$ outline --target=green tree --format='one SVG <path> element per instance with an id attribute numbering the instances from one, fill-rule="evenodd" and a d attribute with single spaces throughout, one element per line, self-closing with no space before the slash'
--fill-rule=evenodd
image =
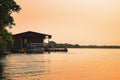
<path id="1" fill-rule="evenodd" d="M 4 49 L 9 47 L 12 46 L 13 42 L 13 38 L 11 33 L 9 33 L 5 28 L 0 35 L 0 49 Z"/>
<path id="2" fill-rule="evenodd" d="M 54 41 L 50 41 L 49 44 L 53 46 L 57 45 L 56 44 L 56 42 Z"/>
<path id="3" fill-rule="evenodd" d="M 17 3 L 13 0 L 0 0 L 0 48 L 4 48 L 9 46 L 7 45 L 11 45 L 13 42 L 11 33 L 9 33 L 6 29 L 7 27 L 12 28 L 15 24 L 13 16 L 11 14 L 14 12 L 19 12 L 21 9 L 19 5 L 17 5 Z"/>

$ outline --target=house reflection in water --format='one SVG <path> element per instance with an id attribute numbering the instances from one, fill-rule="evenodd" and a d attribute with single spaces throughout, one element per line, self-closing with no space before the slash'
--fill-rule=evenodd
<path id="1" fill-rule="evenodd" d="M 47 34 L 38 33 L 36 32 L 28 31 L 26 32 L 25 32 L 13 35 L 14 41 L 14 47 L 16 48 L 20 48 L 27 47 L 25 46 L 29 43 L 42 43 L 43 45 L 44 40 L 44 38 L 45 40 L 47 35 L 49 40 L 52 36 Z"/>

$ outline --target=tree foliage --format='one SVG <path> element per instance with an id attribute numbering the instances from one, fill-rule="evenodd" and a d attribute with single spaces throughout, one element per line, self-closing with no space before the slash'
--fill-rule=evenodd
<path id="1" fill-rule="evenodd" d="M 0 35 L 0 49 L 4 49 L 9 47 L 12 46 L 13 42 L 12 34 L 10 33 L 5 29 L 4 29 Z"/>
<path id="2" fill-rule="evenodd" d="M 57 45 L 56 44 L 56 42 L 54 41 L 50 41 L 49 44 L 53 46 Z"/>
<path id="3" fill-rule="evenodd" d="M 4 47 L 2 48 L 9 46 L 7 45 L 11 45 L 13 41 L 12 42 L 12 37 L 11 33 L 9 33 L 6 29 L 7 27 L 12 28 L 15 24 L 13 16 L 11 14 L 14 12 L 19 12 L 21 9 L 19 5 L 17 5 L 17 3 L 13 0 L 0 0 L 0 47 Z"/>
<path id="4" fill-rule="evenodd" d="M 9 26 L 7 27 L 12 28 L 13 25 L 15 25 L 13 17 L 11 15 L 12 12 L 19 12 L 21 8 L 19 7 L 21 6 L 17 5 L 17 3 L 13 0 L 0 0 L 0 33 L 4 28 L 5 30 L 5 27 Z"/>

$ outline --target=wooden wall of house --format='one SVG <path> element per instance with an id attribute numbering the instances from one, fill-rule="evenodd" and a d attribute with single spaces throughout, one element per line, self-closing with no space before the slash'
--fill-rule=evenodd
<path id="1" fill-rule="evenodd" d="M 21 39 L 19 38 L 14 38 L 14 43 L 13 47 L 17 48 L 21 48 Z"/>
<path id="2" fill-rule="evenodd" d="M 28 38 L 28 43 L 43 43 L 43 40 L 45 39 L 38 37 L 35 38 L 35 37 L 31 38 Z"/>
<path id="3" fill-rule="evenodd" d="M 15 37 L 14 40 L 14 47 L 17 48 L 25 47 L 28 43 L 43 43 L 44 41 L 44 39 L 40 37 L 33 37 L 25 38 Z M 26 38 L 27 41 L 25 41 Z"/>

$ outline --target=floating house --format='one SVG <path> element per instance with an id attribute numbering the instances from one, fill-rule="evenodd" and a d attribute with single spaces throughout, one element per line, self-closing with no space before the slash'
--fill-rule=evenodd
<path id="1" fill-rule="evenodd" d="M 44 39 L 47 39 L 45 38 L 49 39 L 53 36 L 50 35 L 41 33 L 30 31 L 26 31 L 28 32 L 25 32 L 13 35 L 14 40 L 14 44 L 13 47 L 16 48 L 22 48 L 27 47 L 25 46 L 29 43 L 39 43 L 43 44 L 44 43 Z"/>

